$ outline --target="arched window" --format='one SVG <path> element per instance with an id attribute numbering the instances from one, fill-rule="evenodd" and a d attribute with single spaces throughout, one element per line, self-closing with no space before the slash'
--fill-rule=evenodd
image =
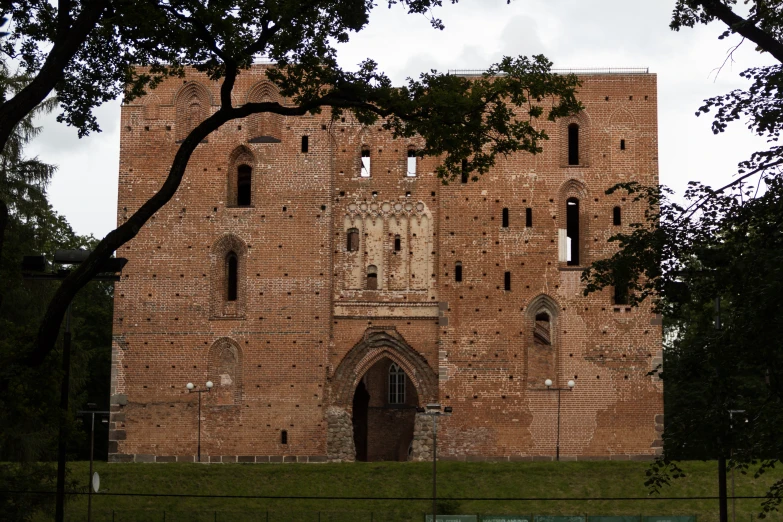
<path id="1" fill-rule="evenodd" d="M 567 255 L 566 259 L 568 265 L 573 265 L 577 266 L 581 263 L 579 254 L 580 248 L 580 240 L 579 236 L 580 228 L 580 221 L 579 200 L 576 198 L 568 198 L 566 202 L 566 217 Z"/>
<path id="2" fill-rule="evenodd" d="M 226 301 L 236 301 L 238 297 L 238 259 L 236 254 L 232 251 L 227 254 L 226 259 L 226 268 L 227 286 Z"/>
<path id="3" fill-rule="evenodd" d="M 373 265 L 370 265 L 367 270 L 367 290 L 378 290 L 378 280 L 377 267 Z"/>
<path id="4" fill-rule="evenodd" d="M 416 153 L 415 149 L 411 147 L 408 149 L 407 166 L 407 177 L 415 177 L 417 174 L 417 160 Z"/>
<path id="5" fill-rule="evenodd" d="M 404 370 L 395 363 L 392 363 L 389 369 L 389 389 L 388 404 L 405 404 L 405 390 L 406 376 Z"/>
<path id="6" fill-rule="evenodd" d="M 535 344 L 542 345 L 551 345 L 551 326 L 549 313 L 542 312 L 535 315 L 534 339 Z"/>
<path id="7" fill-rule="evenodd" d="M 347 243 L 346 247 L 348 252 L 354 252 L 359 250 L 359 232 L 357 228 L 350 228 L 347 233 Z"/>
<path id="8" fill-rule="evenodd" d="M 237 167 L 237 206 L 250 206 L 252 201 L 252 168 L 249 166 L 244 164 Z"/>
<path id="9" fill-rule="evenodd" d="M 622 224 L 621 213 L 621 207 L 617 206 L 613 208 L 613 222 L 614 226 L 619 226 Z"/>
<path id="10" fill-rule="evenodd" d="M 624 281 L 616 280 L 614 288 L 614 305 L 628 305 L 628 285 Z"/>
<path id="11" fill-rule="evenodd" d="M 579 165 L 579 125 L 576 123 L 571 123 L 568 127 L 568 165 Z"/>
<path id="12" fill-rule="evenodd" d="M 401 236 L 398 234 L 394 236 L 394 251 L 397 252 L 401 251 Z"/>
<path id="13" fill-rule="evenodd" d="M 366 147 L 363 147 L 361 153 L 361 171 L 360 176 L 367 178 L 371 176 L 371 166 L 370 149 Z"/>
<path id="14" fill-rule="evenodd" d="M 455 264 L 455 268 L 454 273 L 456 282 L 461 282 L 463 278 L 462 262 L 458 261 Z"/>
<path id="15" fill-rule="evenodd" d="M 509 212 L 508 208 L 503 208 L 502 211 L 502 227 L 504 228 L 508 228 L 509 226 Z"/>

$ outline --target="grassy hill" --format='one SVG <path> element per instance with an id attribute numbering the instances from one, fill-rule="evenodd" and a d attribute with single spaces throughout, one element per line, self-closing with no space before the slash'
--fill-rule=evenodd
<path id="1" fill-rule="evenodd" d="M 107 494 L 149 493 L 153 494 L 194 495 L 338 496 L 343 497 L 426 497 L 431 495 L 433 466 L 429 463 L 282 464 L 116 464 L 97 463 L 95 468 L 101 475 L 101 493 L 93 496 L 93 521 L 164 521 L 185 521 L 265 521 L 282 522 L 422 521 L 424 511 L 431 511 L 431 500 L 378 500 L 270 499 L 112 496 Z M 441 462 L 438 466 L 438 493 L 442 508 L 453 514 L 636 515 L 698 515 L 699 521 L 719 519 L 717 500 L 541 500 L 523 501 L 449 500 L 460 497 L 647 497 L 647 492 L 643 484 L 648 464 L 643 462 L 473 463 Z M 712 496 L 717 495 L 717 471 L 715 462 L 683 463 L 688 477 L 676 481 L 662 495 L 667 497 Z M 763 495 L 768 485 L 783 474 L 778 472 L 757 479 L 736 473 L 736 496 Z M 760 509 L 760 500 L 736 500 L 736 520 L 744 522 L 755 519 Z M 66 508 L 67 520 L 86 520 L 87 496 L 72 496 Z M 71 473 L 87 482 L 88 462 L 77 462 L 70 465 Z M 783 522 L 783 517 L 773 513 L 767 520 Z"/>

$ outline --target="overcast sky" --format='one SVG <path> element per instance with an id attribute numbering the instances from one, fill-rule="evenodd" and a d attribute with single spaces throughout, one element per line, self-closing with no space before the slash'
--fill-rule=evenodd
<path id="1" fill-rule="evenodd" d="M 740 122 L 719 136 L 712 135 L 709 117 L 693 115 L 703 99 L 747 85 L 737 74 L 748 67 L 772 62 L 754 51 L 752 44 L 745 43 L 734 54 L 735 63 L 728 63 L 716 77 L 716 73 L 739 38 L 717 40 L 724 26 L 717 24 L 674 32 L 668 28 L 674 0 L 514 0 L 507 6 L 505 0 L 466 0 L 438 9 L 435 14 L 447 25 L 444 31 L 434 30 L 424 16 L 406 15 L 399 5 L 387 10 L 385 0 L 377 0 L 379 6 L 374 10 L 368 27 L 339 48 L 340 65 L 348 69 L 368 57 L 374 59 L 396 84 L 429 69 L 482 69 L 508 55 L 545 54 L 558 68 L 647 67 L 658 76 L 659 104 L 659 162 L 661 182 L 681 192 L 688 180 L 699 180 L 717 186 L 730 180 L 736 172 L 736 164 L 764 146 L 762 139 L 754 138 Z M 102 106 L 97 113 L 104 132 L 79 140 L 74 130 L 54 121 L 54 115 L 41 119 L 44 131 L 28 150 L 43 160 L 60 166 L 49 189 L 51 204 L 69 220 L 77 233 L 103 236 L 115 227 L 119 152 L 119 100 Z"/>

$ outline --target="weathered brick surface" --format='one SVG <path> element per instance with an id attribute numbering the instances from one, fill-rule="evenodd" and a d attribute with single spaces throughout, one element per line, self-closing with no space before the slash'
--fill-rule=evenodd
<path id="1" fill-rule="evenodd" d="M 642 218 L 643 208 L 620 194 L 605 195 L 605 189 L 621 180 L 657 183 L 656 77 L 648 74 L 583 75 L 579 96 L 586 108 L 582 114 L 557 123 L 541 122 L 551 138 L 540 155 L 516 154 L 503 159 L 477 182 L 442 185 L 434 174 L 437 158 L 418 159 L 416 177 L 407 176 L 407 150 L 422 143 L 417 140 L 394 140 L 378 126 L 362 127 L 350 118 L 331 122 L 326 114 L 295 118 L 263 116 L 227 124 L 197 147 L 177 195 L 118 254 L 130 260 L 116 288 L 112 385 L 112 461 L 189 461 L 196 452 L 198 396 L 186 391 L 185 383 L 215 382 L 215 389 L 202 395 L 202 462 L 310 462 L 349 457 L 353 441 L 344 441 L 355 387 L 363 378 L 369 392 L 368 455 L 371 459 L 407 458 L 406 441 L 413 441 L 413 459 L 429 456 L 428 438 L 412 410 L 389 407 L 385 377 L 392 360 L 406 371 L 411 407 L 437 400 L 455 411 L 438 423 L 439 454 L 448 459 L 536 460 L 553 458 L 557 434 L 557 393 L 542 386 L 548 377 L 560 388 L 573 378 L 575 390 L 562 392 L 560 443 L 562 458 L 646 458 L 659 452 L 663 410 L 661 382 L 646 375 L 661 359 L 661 325 L 646 307 L 615 306 L 611 290 L 583 297 L 579 269 L 560 261 L 558 229 L 566 229 L 566 199 L 579 198 L 581 267 L 614 251 L 608 237 Z M 165 81 L 154 93 L 123 107 L 118 212 L 120 224 L 159 188 L 186 129 L 216 109 L 219 85 L 190 70 L 184 79 Z M 260 66 L 239 76 L 235 101 L 279 99 Z M 252 166 L 251 207 L 238 207 L 237 168 Z M 568 166 L 567 127 L 573 121 L 580 125 L 580 165 Z M 237 256 L 237 300 L 227 300 L 227 254 Z M 547 312 L 550 346 L 534 342 L 537 314 Z M 361 177 L 361 150 L 370 150 L 371 177 Z M 348 233 L 357 229 L 357 251 L 348 251 Z M 613 226 L 613 207 L 622 208 L 623 225 Z M 462 262 L 463 281 L 455 282 L 454 266 Z M 378 290 L 368 289 L 368 272 L 374 272 Z M 509 209 L 509 227 L 502 227 L 502 209 Z M 526 208 L 532 208 L 533 227 L 526 227 Z M 510 272 L 511 289 L 504 290 L 504 273 Z M 303 135 L 308 135 L 308 152 L 301 152 Z"/>

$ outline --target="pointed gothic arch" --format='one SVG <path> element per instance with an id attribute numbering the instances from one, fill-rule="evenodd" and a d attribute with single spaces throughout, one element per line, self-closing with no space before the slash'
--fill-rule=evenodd
<path id="1" fill-rule="evenodd" d="M 230 317 L 237 318 L 244 318 L 247 299 L 246 283 L 247 247 L 244 241 L 233 234 L 225 234 L 216 240 L 210 248 L 210 315 L 213 319 Z M 235 286 L 231 289 L 230 277 L 234 278 L 233 282 Z M 228 265 L 234 263 L 233 268 Z"/>
<path id="2" fill-rule="evenodd" d="M 266 112 L 249 115 L 248 119 L 248 141 L 251 143 L 280 143 L 282 135 L 283 116 L 273 113 Z M 277 102 L 282 105 L 284 101 L 275 85 L 267 79 L 254 85 L 248 92 L 247 99 L 247 103 Z"/>
<path id="3" fill-rule="evenodd" d="M 525 309 L 524 323 L 526 335 L 527 367 L 527 376 L 526 380 L 528 387 L 536 389 L 543 388 L 546 378 L 558 383 L 558 361 L 560 349 L 560 339 L 558 334 L 560 305 L 550 296 L 545 294 L 541 294 L 532 299 Z"/>
<path id="4" fill-rule="evenodd" d="M 422 355 L 411 347 L 403 337 L 393 328 L 371 328 L 366 331 L 361 341 L 354 346 L 346 355 L 336 369 L 331 379 L 330 394 L 330 404 L 346 410 L 350 410 L 355 390 L 363 375 L 379 360 L 387 358 L 404 370 L 416 390 L 420 406 L 438 399 L 438 376 Z"/>
<path id="5" fill-rule="evenodd" d="M 227 171 L 227 198 L 228 206 L 254 206 L 256 203 L 253 193 L 258 185 L 258 175 L 257 160 L 255 155 L 251 149 L 244 145 L 239 145 L 229 156 Z M 242 198 L 245 196 L 249 197 L 249 204 Z M 244 190 L 249 191 L 249 194 L 242 194 L 244 185 Z"/>
<path id="6" fill-rule="evenodd" d="M 212 403 L 219 406 L 238 405 L 242 401 L 243 364 L 243 354 L 240 345 L 232 339 L 227 337 L 223 337 L 216 340 L 210 348 L 208 355 L 208 379 L 214 383 Z"/>
<path id="7" fill-rule="evenodd" d="M 174 104 L 176 108 L 176 126 L 175 126 L 177 141 L 183 141 L 193 129 L 204 120 L 211 115 L 211 97 L 207 88 L 197 82 L 188 82 L 176 93 Z"/>

